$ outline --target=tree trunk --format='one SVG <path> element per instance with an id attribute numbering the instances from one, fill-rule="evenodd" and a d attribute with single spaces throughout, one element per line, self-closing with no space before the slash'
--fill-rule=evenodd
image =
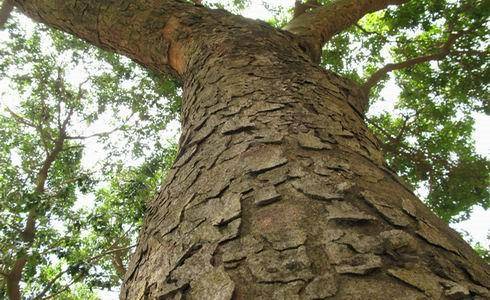
<path id="1" fill-rule="evenodd" d="M 475 295 L 488 298 L 489 270 L 457 234 L 433 214 L 386 168 L 376 138 L 370 133 L 355 106 L 363 101 L 362 95 L 353 83 L 330 74 L 308 61 L 292 35 L 271 29 L 263 25 L 235 21 L 233 35 L 206 36 L 206 47 L 199 48 L 189 59 L 184 85 L 182 120 L 183 127 L 179 155 L 159 195 L 150 204 L 137 249 L 130 264 L 121 293 L 123 299 L 315 299 L 330 297 L 338 299 L 458 299 Z"/>
<path id="2" fill-rule="evenodd" d="M 22 277 L 22 271 L 24 267 L 27 262 L 27 258 L 23 257 L 17 260 L 14 264 L 12 268 L 5 278 L 6 282 L 7 294 L 10 300 L 18 300 L 22 299 L 21 294 L 20 286 L 20 282 Z"/>
<path id="3" fill-rule="evenodd" d="M 153 70 L 172 73 L 183 81 L 182 133 L 179 155 L 159 194 L 149 205 L 137 248 L 128 268 L 120 297 L 125 299 L 316 299 L 332 297 L 338 299 L 452 299 L 490 297 L 490 270 L 465 242 L 416 198 L 385 165 L 376 139 L 366 127 L 361 114 L 364 94 L 354 83 L 327 72 L 311 61 L 312 54 L 304 39 L 290 33 L 272 28 L 264 23 L 249 20 L 217 10 L 210 10 L 171 0 L 139 1 L 89 1 L 15 0 L 26 14 L 51 25 L 73 33 L 96 45 L 122 52 Z"/>

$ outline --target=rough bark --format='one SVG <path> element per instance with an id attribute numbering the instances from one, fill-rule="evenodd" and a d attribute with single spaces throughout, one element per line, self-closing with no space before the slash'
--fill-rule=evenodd
<path id="1" fill-rule="evenodd" d="M 137 248 L 128 267 L 120 297 L 125 299 L 315 299 L 331 297 L 338 299 L 450 299 L 489 297 L 490 270 L 463 240 L 414 196 L 385 165 L 376 139 L 367 128 L 358 110 L 364 94 L 354 84 L 316 66 L 301 48 L 301 38 L 259 22 L 255 22 L 223 12 L 192 8 L 173 18 L 163 16 L 157 27 L 159 35 L 150 30 L 147 35 L 132 36 L 141 29 L 128 29 L 128 20 L 112 17 L 126 12 L 117 3 L 116 8 L 104 9 L 98 18 L 101 25 L 97 28 L 70 25 L 69 18 L 38 16 L 44 21 L 75 33 L 96 44 L 115 49 L 154 69 L 163 70 L 163 66 L 170 66 L 183 82 L 182 134 L 178 157 L 159 195 L 150 202 Z M 153 15 L 133 10 L 135 20 L 154 25 Z M 104 39 L 90 31 L 105 28 Z M 175 49 L 170 51 L 169 37 L 176 37 Z M 149 6 L 173 1 L 147 1 Z M 26 11 L 42 8 L 24 5 Z"/>
<path id="2" fill-rule="evenodd" d="M 204 7 L 177 0 L 142 0 L 132 1 L 88 0 L 84 1 L 70 0 L 14 0 L 17 7 L 24 13 L 33 19 L 47 24 L 52 27 L 71 33 L 100 48 L 124 54 L 148 68 L 160 73 L 166 73 L 178 78 L 185 72 L 185 58 L 192 54 L 192 50 L 187 45 L 189 38 L 194 35 L 203 18 L 211 18 L 209 11 Z"/>
<path id="3" fill-rule="evenodd" d="M 475 296 L 488 297 L 489 270 L 459 236 L 425 207 L 385 166 L 378 144 L 351 103 L 360 98 L 360 92 L 350 83 L 311 64 L 297 45 L 293 36 L 256 24 L 229 17 L 234 35 L 203 34 L 199 44 L 206 42 L 206 46 L 196 51 L 188 64 L 188 75 L 184 80 L 182 121 L 183 125 L 179 156 L 160 194 L 150 203 L 139 244 L 129 267 L 121 294 L 121 299 L 231 299 L 316 299 L 330 297 L 341 299 L 421 299 L 426 298 L 445 299 Z"/>

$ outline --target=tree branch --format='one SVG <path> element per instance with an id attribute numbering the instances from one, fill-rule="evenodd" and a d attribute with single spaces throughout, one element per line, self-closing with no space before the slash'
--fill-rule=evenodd
<path id="1" fill-rule="evenodd" d="M 29 127 L 36 128 L 36 125 L 29 120 L 19 115 L 13 111 L 8 107 L 6 107 L 6 109 L 13 118 L 19 123 Z"/>
<path id="2" fill-rule="evenodd" d="M 66 128 L 70 120 L 73 113 L 73 109 L 71 109 L 63 121 L 58 137 L 55 142 L 53 149 L 46 149 L 47 155 L 43 163 L 41 168 L 38 172 L 36 178 L 36 186 L 34 192 L 39 195 L 45 193 L 45 186 L 49 171 L 53 163 L 63 149 L 64 142 L 66 139 Z M 10 299 L 20 299 L 20 288 L 19 284 L 22 276 L 22 272 L 24 267 L 27 262 L 29 255 L 25 254 L 19 257 L 15 262 L 7 278 L 7 288 Z M 31 246 L 33 242 L 36 234 L 36 227 L 37 213 L 36 208 L 31 208 L 28 213 L 24 229 L 20 233 L 21 238 Z M 42 125 L 37 126 L 24 118 L 14 113 L 14 112 L 7 108 L 13 117 L 19 122 L 37 129 L 41 136 L 43 130 Z"/>
<path id="3" fill-rule="evenodd" d="M 14 1 L 12 0 L 4 0 L 1 5 L 0 10 L 0 30 L 3 29 L 14 7 Z"/>
<path id="4" fill-rule="evenodd" d="M 440 47 L 438 51 L 432 54 L 419 56 L 414 58 L 408 59 L 404 61 L 397 63 L 390 63 L 379 69 L 370 76 L 365 82 L 362 86 L 363 90 L 368 93 L 370 89 L 385 77 L 388 73 L 393 71 L 411 67 L 421 63 L 438 60 L 442 60 L 449 55 L 452 54 L 451 49 L 457 39 L 466 33 L 466 31 L 459 31 L 461 32 L 453 33 L 449 34 L 447 41 Z"/>
<path id="5" fill-rule="evenodd" d="M 288 24 L 284 28 L 284 29 L 304 38 L 308 45 L 309 54 L 316 63 L 320 61 L 322 47 L 335 35 L 349 27 L 356 24 L 362 17 L 369 13 L 384 9 L 391 5 L 401 5 L 409 0 L 338 0 L 324 6 L 318 7 L 305 12 L 295 18 Z"/>
<path id="6" fill-rule="evenodd" d="M 47 296 L 43 298 L 39 298 L 37 295 L 34 299 L 38 299 L 45 300 L 53 298 L 68 290 L 70 287 L 72 285 L 78 280 L 83 277 L 83 274 L 81 274 L 76 277 L 70 282 L 64 285 L 64 286 L 62 289 L 55 293 Z"/>
<path id="7" fill-rule="evenodd" d="M 68 270 L 67 268 L 67 270 L 60 272 L 47 283 L 44 288 L 34 299 L 39 299 L 43 297 L 47 293 L 54 283 L 62 277 Z"/>
<path id="8" fill-rule="evenodd" d="M 49 171 L 53 163 L 57 158 L 59 154 L 63 149 L 64 142 L 66 138 L 66 127 L 72 115 L 73 110 L 70 111 L 63 122 L 61 130 L 52 150 L 48 152 L 41 168 L 38 172 L 36 178 L 35 194 L 41 194 L 45 192 L 45 186 Z M 9 294 L 12 293 L 12 299 L 20 299 L 20 290 L 19 283 L 22 275 L 22 271 L 26 263 L 27 263 L 28 255 L 22 255 L 16 260 L 7 280 Z M 29 211 L 24 229 L 20 234 L 23 240 L 30 245 L 33 243 L 36 233 L 36 228 L 37 212 L 35 208 L 31 208 Z M 16 115 L 12 111 L 11 114 Z M 19 120 L 23 120 L 21 116 Z"/>
<path id="9" fill-rule="evenodd" d="M 308 10 L 317 7 L 321 6 L 321 4 L 316 0 L 308 0 L 304 3 L 300 0 L 296 0 L 295 3 L 293 14 L 293 18 L 295 18 L 306 12 Z"/>
<path id="10" fill-rule="evenodd" d="M 367 35 L 375 35 L 377 36 L 384 41 L 388 43 L 394 43 L 394 41 L 390 40 L 383 34 L 375 31 L 371 31 L 367 30 L 362 26 L 358 23 L 356 23 L 355 26 L 362 32 Z"/>
<path id="11" fill-rule="evenodd" d="M 112 263 L 120 279 L 124 279 L 124 276 L 126 272 L 127 271 L 122 259 L 122 251 L 114 253 L 113 253 L 111 257 Z"/>
<path id="12" fill-rule="evenodd" d="M 8 273 L 4 272 L 6 271 L 0 270 L 0 276 L 4 276 L 2 277 L 7 278 L 8 277 Z"/>
<path id="13" fill-rule="evenodd" d="M 44 296 L 54 284 L 58 280 L 71 269 L 67 268 L 59 273 L 48 282 L 43 290 L 39 294 L 34 297 L 34 299 L 41 299 L 43 300 L 52 298 L 67 290 L 77 280 L 84 275 L 79 275 L 73 280 L 64 286 L 64 288 L 56 293 L 45 297 Z M 85 260 L 84 261 L 92 263 L 107 255 L 130 249 L 135 247 L 137 245 L 130 245 L 130 246 L 119 248 L 109 250 L 92 257 Z"/>
<path id="14" fill-rule="evenodd" d="M 65 274 L 71 269 L 68 268 L 62 271 L 61 271 L 55 276 L 46 284 L 44 288 L 40 293 L 33 298 L 36 299 L 49 299 L 54 297 L 60 294 L 65 291 L 74 283 L 83 276 L 83 274 L 79 275 L 73 280 L 64 286 L 64 288 L 57 292 L 48 296 L 44 297 L 51 287 Z M 132 245 L 124 247 L 116 247 L 116 245 L 122 238 L 126 237 L 128 233 L 134 226 L 130 226 L 122 235 L 117 238 L 111 246 L 110 245 L 108 250 L 97 255 L 83 260 L 83 262 L 94 262 L 107 255 L 110 255 L 124 251 L 128 251 L 130 249 L 135 247 L 137 245 Z M 77 264 L 82 261 L 70 265 L 72 266 Z"/>
<path id="15" fill-rule="evenodd" d="M 21 116 L 10 109 L 10 108 L 6 107 L 6 109 L 15 120 L 20 124 L 30 127 L 34 128 L 38 133 L 40 139 L 45 151 L 49 153 L 49 146 L 48 139 L 50 140 L 52 139 L 51 135 L 48 130 L 44 130 L 42 123 L 40 122 L 37 124 L 26 118 Z"/>
<path id="16" fill-rule="evenodd" d="M 21 279 L 22 275 L 22 271 L 24 267 L 27 262 L 27 258 L 26 257 L 22 257 L 18 259 L 15 262 L 6 279 L 7 283 L 7 293 L 9 297 L 9 299 L 21 299 L 21 296 L 19 283 Z"/>
<path id="17" fill-rule="evenodd" d="M 189 43 L 201 37 L 202 23 L 211 22 L 213 12 L 207 8 L 184 1 L 174 0 L 149 1 L 143 0 L 126 1 L 92 0 L 81 1 L 75 0 L 55 1 L 49 0 L 13 0 L 20 11 L 35 20 L 70 33 L 100 48 L 126 55 L 142 65 L 160 74 L 169 74 L 179 80 L 186 71 Z M 196 16 L 203 16 L 197 21 Z"/>
<path id="18" fill-rule="evenodd" d="M 135 113 L 134 112 L 124 120 L 122 124 L 108 131 L 96 133 L 84 136 L 68 136 L 65 138 L 72 140 L 83 140 L 91 138 L 98 137 L 107 136 L 115 132 L 122 130 L 133 116 L 134 116 Z"/>

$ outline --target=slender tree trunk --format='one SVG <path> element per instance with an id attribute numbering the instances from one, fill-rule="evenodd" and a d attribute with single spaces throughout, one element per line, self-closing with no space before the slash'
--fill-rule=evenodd
<path id="1" fill-rule="evenodd" d="M 20 281 L 22 277 L 22 272 L 24 267 L 27 262 L 27 258 L 23 257 L 17 260 L 12 267 L 9 273 L 6 277 L 7 294 L 10 300 L 18 300 L 22 299 L 21 294 L 20 285 Z"/>
<path id="2" fill-rule="evenodd" d="M 20 276 L 18 277 L 13 278 L 11 277 L 7 277 L 7 285 L 6 283 L 7 289 L 7 293 L 10 300 L 20 300 L 21 298 L 20 288 L 19 283 L 21 278 Z"/>
<path id="3" fill-rule="evenodd" d="M 233 36 L 207 36 L 207 46 L 189 58 L 188 74 L 185 78 L 182 115 L 183 127 L 179 156 L 160 194 L 150 204 L 138 246 L 128 270 L 121 294 L 122 299 L 307 299 L 333 297 L 340 299 L 387 299 L 462 298 L 474 295 L 488 298 L 489 270 L 458 235 L 434 215 L 386 168 L 377 142 L 354 107 L 364 99 L 354 84 L 322 70 L 307 59 L 291 35 L 264 27 L 236 22 Z"/>
<path id="4" fill-rule="evenodd" d="M 318 56 L 305 43 L 305 39 L 258 22 L 173 0 L 151 1 L 86 1 L 16 0 L 17 5 L 27 14 L 50 25 L 73 33 L 99 46 L 121 52 L 150 68 L 175 75 L 183 81 L 182 133 L 179 155 L 159 195 L 150 203 L 137 248 L 129 265 L 121 292 L 121 299 L 317 299 L 331 297 L 338 299 L 453 299 L 489 297 L 490 270 L 457 234 L 433 214 L 386 168 L 376 139 L 367 128 L 360 113 L 364 94 L 355 84 L 323 70 L 311 61 Z"/>
<path id="5" fill-rule="evenodd" d="M 66 137 L 66 127 L 71 117 L 71 111 L 64 121 L 60 130 L 59 135 L 54 144 L 53 148 L 49 150 L 41 167 L 36 176 L 36 186 L 33 193 L 36 197 L 42 195 L 45 191 L 45 186 L 48 179 L 49 172 L 51 167 L 62 151 Z M 18 251 L 16 260 L 14 262 L 6 277 L 7 285 L 7 293 L 10 300 L 18 300 L 22 299 L 22 295 L 20 286 L 24 270 L 29 258 L 29 253 L 25 251 Z M 37 234 L 36 229 L 36 224 L 38 216 L 35 206 L 28 211 L 24 229 L 20 233 L 19 237 L 24 242 L 28 250 L 31 247 Z M 15 251 L 19 249 L 11 249 Z"/>

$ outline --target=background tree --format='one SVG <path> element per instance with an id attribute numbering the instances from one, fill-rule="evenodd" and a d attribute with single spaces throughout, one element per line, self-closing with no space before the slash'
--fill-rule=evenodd
<path id="1" fill-rule="evenodd" d="M 4 83 L 9 83 L 15 94 L 4 94 L 5 112 L 0 116 L 2 145 L 0 163 L 2 168 L 0 190 L 1 194 L 0 229 L 1 249 L 0 262 L 2 278 L 0 292 L 3 298 L 19 299 L 22 281 L 24 297 L 39 299 L 58 297 L 88 299 L 91 289 L 119 286 L 129 251 L 135 242 L 135 236 L 149 195 L 154 194 L 167 166 L 171 163 L 173 148 L 164 149 L 158 132 L 173 118 L 172 103 L 163 97 L 176 102 L 174 90 L 147 76 L 132 63 L 114 55 L 98 51 L 77 40 L 39 26 L 27 32 L 12 23 L 8 30 L 11 39 L 1 47 L 2 59 L 0 67 Z M 88 141 L 97 138 L 106 151 L 82 166 Z M 85 67 L 85 74 L 91 73 L 85 79 L 73 78 L 75 72 Z M 130 158 L 135 162 L 135 166 L 122 165 L 122 160 Z M 94 203 L 85 203 L 95 191 L 98 197 Z M 105 122 L 104 131 L 97 133 L 97 122 Z M 131 200 L 129 205 L 115 205 L 123 199 Z M 111 179 L 114 183 L 106 188 L 105 183 Z M 160 109 L 157 115 L 154 111 L 156 106 Z M 146 103 L 150 95 L 152 103 Z M 144 163 L 137 163 L 138 158 Z"/>
<path id="2" fill-rule="evenodd" d="M 384 3 L 379 7 L 360 3 L 358 7 L 347 7 L 348 1 L 330 1 L 323 3 L 309 2 L 305 5 L 297 2 L 293 20 L 285 27 L 290 31 L 306 37 L 302 46 L 313 61 L 320 61 L 321 47 L 328 42 L 323 51 L 323 64 L 332 70 L 358 81 L 364 94 L 373 93 L 371 99 L 376 99 L 379 91 L 370 91 L 389 72 L 399 70 L 400 77 L 399 81 L 403 88 L 398 106 L 401 117 L 384 115 L 372 117 L 369 122 L 382 136 L 381 146 L 387 152 L 391 166 L 404 175 L 413 186 L 424 184 L 429 187 L 428 204 L 445 219 L 464 218 L 475 203 L 488 207 L 488 161 L 474 154 L 473 144 L 464 139 L 470 135 L 471 117 L 467 115 L 476 109 L 485 108 L 480 86 L 485 83 L 479 80 L 485 70 L 484 65 L 487 54 L 479 42 L 487 33 L 482 25 L 485 17 L 481 12 L 485 9 L 480 2 L 446 3 L 420 2 L 407 4 L 398 8 L 370 15 L 355 24 L 365 13 L 383 8 Z M 462 70 L 451 59 L 456 57 L 472 67 L 465 69 L 474 77 L 466 76 L 468 82 L 461 84 L 460 78 L 448 88 L 448 81 Z M 392 50 L 396 62 L 383 66 L 381 52 Z M 359 113 L 366 108 L 367 101 L 351 103 Z M 352 63 L 363 61 L 368 70 L 358 72 Z M 337 22 L 333 14 L 351 13 L 352 16 Z M 447 67 L 435 66 L 427 62 L 448 60 Z M 170 61 L 171 67 L 178 72 L 181 65 L 176 61 Z M 341 137 L 352 138 L 341 127 Z M 357 51 L 347 46 L 360 46 L 369 45 Z M 143 61 L 145 65 L 155 69 L 159 66 Z M 146 60 L 152 55 L 134 57 L 139 60 Z M 474 177 L 474 183 L 467 180 L 468 173 Z M 334 20 L 331 24 L 324 23 L 327 19 Z M 278 18 L 272 24 L 282 24 Z M 177 290 L 184 291 L 188 289 L 183 286 Z M 340 30 L 346 30 L 332 39 Z M 395 42 L 388 41 L 392 37 Z"/>

